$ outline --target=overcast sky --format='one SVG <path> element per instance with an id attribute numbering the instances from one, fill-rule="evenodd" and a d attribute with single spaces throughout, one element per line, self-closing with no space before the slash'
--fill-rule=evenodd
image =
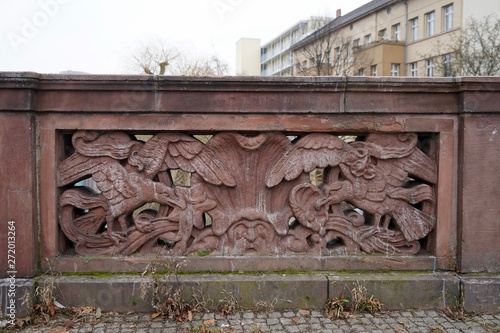
<path id="1" fill-rule="evenodd" d="M 33 71 L 43 73 L 56 73 L 67 70 L 81 71 L 96 74 L 121 74 L 132 73 L 128 63 L 132 51 L 147 40 L 158 38 L 189 53 L 210 55 L 214 53 L 229 64 L 231 75 L 235 70 L 235 42 L 242 37 L 259 38 L 264 44 L 297 22 L 310 16 L 334 16 L 337 9 L 341 9 L 344 14 L 370 1 L 368 0 L 308 0 L 304 1 L 288 0 L 155 0 L 0 0 L 0 71 Z"/>

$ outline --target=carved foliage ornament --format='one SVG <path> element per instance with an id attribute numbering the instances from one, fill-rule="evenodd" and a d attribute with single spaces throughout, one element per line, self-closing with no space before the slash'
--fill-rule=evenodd
<path id="1" fill-rule="evenodd" d="M 433 186 L 437 181 L 436 163 L 417 147 L 417 134 L 370 134 L 362 141 L 346 142 L 332 134 L 310 134 L 293 141 L 281 133 L 265 133 L 255 136 L 246 136 L 236 133 L 218 133 L 205 144 L 193 137 L 182 133 L 159 132 L 145 143 L 124 132 L 98 132 L 80 131 L 71 136 L 74 153 L 59 164 L 58 185 L 63 191 L 60 197 L 60 225 L 65 236 L 73 243 L 77 254 L 110 254 L 157 253 L 164 250 L 181 255 L 199 252 L 221 255 L 233 255 L 302 253 L 326 255 L 354 253 L 416 254 L 420 249 L 419 240 L 427 236 L 435 224 L 435 198 Z M 188 186 L 174 185 L 171 170 L 182 170 L 191 174 Z M 314 170 L 323 170 L 323 183 L 319 186 L 311 185 L 309 173 Z M 93 187 L 79 186 L 82 180 Z"/>

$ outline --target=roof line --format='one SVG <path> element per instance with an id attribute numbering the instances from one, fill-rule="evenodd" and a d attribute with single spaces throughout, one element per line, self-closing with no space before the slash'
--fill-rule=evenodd
<path id="1" fill-rule="evenodd" d="M 308 43 L 313 40 L 350 23 L 362 17 L 367 15 L 373 11 L 374 11 L 396 0 L 374 0 L 366 4 L 353 10 L 345 15 L 337 17 L 327 24 L 313 33 L 305 37 L 305 38 L 290 46 L 290 49 L 294 49 Z"/>

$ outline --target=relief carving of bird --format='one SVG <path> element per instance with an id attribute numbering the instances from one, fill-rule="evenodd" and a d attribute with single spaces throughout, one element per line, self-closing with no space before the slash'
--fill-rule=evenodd
<path id="1" fill-rule="evenodd" d="M 234 181 L 217 158 L 199 141 L 184 134 L 172 133 L 159 133 L 143 144 L 137 144 L 129 142 L 119 133 L 110 133 L 99 136 L 77 132 L 74 137 L 84 137 L 88 139 L 84 144 L 74 144 L 76 151 L 59 165 L 58 186 L 65 186 L 90 176 L 95 182 L 97 187 L 108 204 L 104 211 L 107 228 L 106 232 L 103 236 L 112 239 L 115 244 L 125 240 L 125 234 L 129 226 L 128 217 L 133 211 L 147 203 L 157 202 L 161 205 L 168 205 L 182 210 L 186 208 L 186 201 L 171 185 L 156 181 L 158 173 L 174 169 L 180 169 L 190 172 L 196 172 L 205 180 L 212 183 L 233 186 Z M 135 228 L 142 232 L 152 232 L 152 226 L 135 223 Z M 118 221 L 121 232 L 116 231 L 115 221 Z M 112 137 L 121 137 L 118 143 Z M 124 149 L 128 154 L 123 154 Z M 104 141 L 109 144 L 103 145 Z"/>
<path id="2" fill-rule="evenodd" d="M 434 226 L 435 219 L 432 213 L 434 205 L 434 195 L 432 187 L 428 185 L 437 183 L 437 175 L 435 162 L 416 147 L 418 139 L 417 134 L 369 134 L 364 141 L 348 143 L 333 135 L 325 134 L 311 134 L 302 138 L 290 148 L 268 173 L 267 186 L 274 186 L 284 179 L 289 180 L 294 179 L 304 172 L 309 172 L 317 168 L 330 168 L 323 189 L 325 197 L 316 201 L 314 215 L 321 213 L 325 205 L 339 204 L 344 201 L 359 208 L 369 214 L 373 215 L 372 225 L 375 231 L 380 226 L 388 228 L 392 218 L 399 227 L 408 241 L 424 238 Z M 296 216 L 309 216 L 308 220 L 298 218 L 299 222 L 308 228 L 317 223 L 321 224 L 313 228 L 321 228 L 322 220 L 312 221 L 311 215 L 300 211 L 303 207 L 295 203 Z M 423 182 L 411 187 L 406 187 L 415 179 Z"/>
<path id="3" fill-rule="evenodd" d="M 369 135 L 365 142 L 355 142 L 350 145 L 354 148 L 339 165 L 341 179 L 333 180 L 322 187 L 326 197 L 318 201 L 317 206 L 338 204 L 345 201 L 373 216 L 372 225 L 374 231 L 380 227 L 388 229 L 392 219 L 408 241 L 418 240 L 426 236 L 434 228 L 435 220 L 433 213 L 434 203 L 434 193 L 432 187 L 421 182 L 436 184 L 436 166 L 434 162 L 411 142 L 416 140 L 416 136 L 407 138 L 409 142 L 394 140 L 394 136 L 382 134 Z M 411 185 L 415 179 L 420 180 L 415 185 Z"/>

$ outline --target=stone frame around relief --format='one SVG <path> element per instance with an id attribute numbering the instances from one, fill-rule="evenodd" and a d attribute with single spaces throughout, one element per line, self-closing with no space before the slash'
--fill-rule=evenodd
<path id="1" fill-rule="evenodd" d="M 369 262 L 359 256 L 316 258 L 307 258 L 307 256 L 290 257 L 285 260 L 266 257 L 260 264 L 256 258 L 229 258 L 227 263 L 219 257 L 189 258 L 193 263 L 198 262 L 197 267 L 190 265 L 185 269 L 198 270 L 205 266 L 209 270 L 227 267 L 228 262 L 247 270 L 258 270 L 263 267 L 262 262 L 272 263 L 281 260 L 282 265 L 276 266 L 285 269 L 288 265 L 297 267 L 297 261 L 306 260 L 300 265 L 306 269 L 327 269 L 345 266 L 348 261 L 350 267 L 362 267 L 366 269 L 376 269 L 382 267 L 400 267 L 400 269 L 430 269 L 451 267 L 454 259 L 454 237 L 453 232 L 454 217 L 450 214 L 452 206 L 456 204 L 452 195 L 443 189 L 446 184 L 453 184 L 454 172 L 450 172 L 454 164 L 451 158 L 455 149 L 456 139 L 453 133 L 456 122 L 453 117 L 441 116 L 417 117 L 394 117 L 378 116 L 372 124 L 384 124 L 392 133 L 397 125 L 400 131 L 408 132 L 431 133 L 435 136 L 438 149 L 439 181 L 437 188 L 437 204 L 436 208 L 437 218 L 436 228 L 432 235 L 431 253 L 427 255 L 420 255 L 401 258 L 395 257 L 391 260 L 376 255 L 368 256 Z M 340 133 L 365 133 L 375 130 L 362 121 L 367 117 L 339 115 L 322 116 L 286 115 L 269 115 L 249 116 L 232 116 L 243 117 L 251 125 L 247 128 L 252 132 L 268 132 L 277 122 L 287 128 L 286 134 L 301 133 L 304 126 L 315 127 L 315 132 Z M 74 133 L 74 119 L 68 115 L 61 116 L 45 115 L 41 122 L 40 140 L 42 144 L 41 170 L 54 168 L 62 158 L 61 151 L 63 144 L 61 137 L 62 133 Z M 99 270 L 102 264 L 82 264 L 82 258 L 64 256 L 64 240 L 58 226 L 47 218 L 47 214 L 42 214 L 42 239 L 43 251 L 56 267 L 63 271 L 68 271 L 70 263 L 93 270 Z M 202 133 L 202 128 L 189 129 L 188 125 L 193 125 L 190 119 L 196 115 L 134 115 L 127 118 L 129 126 L 126 130 L 131 130 L 130 124 L 142 124 L 133 127 L 134 131 L 149 133 L 166 130 L 195 132 Z M 112 120 L 118 116 L 108 115 L 93 116 L 92 122 L 81 116 L 80 121 L 89 121 L 85 128 L 96 130 L 124 130 L 123 126 Z M 227 124 L 227 115 L 204 115 L 205 123 L 214 132 L 232 130 Z M 105 262 L 112 262 L 117 271 L 133 271 L 144 263 L 140 257 L 133 257 L 133 264 L 128 261 L 119 263 L 115 258 L 100 258 Z M 57 201 L 43 200 L 41 209 L 55 217 L 59 214 L 53 207 L 57 207 Z M 48 189 L 53 188 L 55 194 L 55 174 L 50 185 L 50 177 L 43 177 L 41 189 L 42 199 Z M 353 128 L 344 128 L 342 124 L 366 124 Z M 51 260 L 61 255 L 65 258 L 57 260 Z M 253 263 L 262 267 L 255 267 L 247 263 Z M 160 124 L 174 124 L 165 126 Z"/>

